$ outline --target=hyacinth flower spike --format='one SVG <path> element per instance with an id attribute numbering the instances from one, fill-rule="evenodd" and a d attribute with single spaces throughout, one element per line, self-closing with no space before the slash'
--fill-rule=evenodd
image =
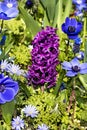
<path id="1" fill-rule="evenodd" d="M 62 68 L 66 70 L 67 72 L 66 71 L 66 76 L 71 77 L 73 77 L 79 74 L 86 74 L 87 72 L 87 63 L 84 63 L 80 64 L 79 60 L 77 58 L 75 58 L 69 62 L 65 61 L 62 63 Z"/>
<path id="2" fill-rule="evenodd" d="M 33 48 L 31 53 L 32 57 L 32 66 L 29 66 L 28 77 L 29 83 L 33 84 L 36 88 L 37 85 L 42 86 L 44 86 L 45 82 L 48 86 L 46 87 L 49 88 L 55 86 L 57 72 L 56 70 L 56 66 L 59 62 L 58 59 L 59 49 L 58 51 L 59 43 L 59 38 L 56 33 L 56 29 L 51 27 L 46 27 L 46 28 L 42 30 L 37 34 L 32 42 Z"/>

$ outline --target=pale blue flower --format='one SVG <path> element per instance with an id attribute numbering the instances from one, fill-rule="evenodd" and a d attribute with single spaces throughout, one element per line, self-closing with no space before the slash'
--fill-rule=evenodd
<path id="1" fill-rule="evenodd" d="M 15 74 L 20 76 L 21 75 L 23 74 L 23 69 L 22 71 L 19 65 L 11 64 L 10 64 L 7 71 L 11 74 Z"/>
<path id="2" fill-rule="evenodd" d="M 45 124 L 41 124 L 43 125 L 39 125 L 37 130 L 49 130 L 49 127 Z"/>
<path id="3" fill-rule="evenodd" d="M 24 120 L 23 120 L 18 116 L 15 118 L 13 118 L 12 125 L 12 129 L 19 130 L 24 129 Z"/>
<path id="4" fill-rule="evenodd" d="M 0 66 L 1 71 L 7 71 L 7 70 L 9 66 L 9 64 L 7 60 L 2 60 Z"/>
<path id="5" fill-rule="evenodd" d="M 23 110 L 23 111 L 25 114 L 27 118 L 29 116 L 33 118 L 36 117 L 37 117 L 38 113 L 38 112 L 35 106 L 31 105 L 26 105 L 24 109 Z"/>

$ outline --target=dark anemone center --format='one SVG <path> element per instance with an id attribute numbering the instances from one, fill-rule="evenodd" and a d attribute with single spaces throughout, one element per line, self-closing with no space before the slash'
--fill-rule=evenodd
<path id="1" fill-rule="evenodd" d="M 74 30 L 76 30 L 74 26 L 69 26 L 68 29 L 69 32 L 72 33 L 76 31 Z"/>
<path id="2" fill-rule="evenodd" d="M 79 72 L 80 70 L 81 69 L 77 66 L 73 66 L 72 68 L 74 72 Z"/>
<path id="3" fill-rule="evenodd" d="M 5 86 L 4 85 L 0 85 L 0 92 L 3 92 L 5 90 Z"/>

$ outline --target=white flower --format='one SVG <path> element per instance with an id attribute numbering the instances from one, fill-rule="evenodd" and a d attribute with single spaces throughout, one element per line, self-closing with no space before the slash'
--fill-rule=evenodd
<path id="1" fill-rule="evenodd" d="M 0 67 L 1 71 L 7 71 L 8 68 L 10 64 L 9 64 L 7 60 L 2 60 L 1 63 Z"/>
<path id="2" fill-rule="evenodd" d="M 19 65 L 11 64 L 10 64 L 8 68 L 8 72 L 12 74 L 21 75 L 23 74 L 23 69 L 22 71 Z"/>

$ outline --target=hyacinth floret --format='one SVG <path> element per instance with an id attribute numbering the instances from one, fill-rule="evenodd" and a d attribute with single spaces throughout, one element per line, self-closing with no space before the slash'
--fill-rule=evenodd
<path id="1" fill-rule="evenodd" d="M 56 77 L 57 73 L 56 69 L 56 65 L 59 63 L 58 59 L 59 49 L 58 51 L 59 43 L 59 38 L 56 33 L 56 30 L 58 30 L 47 26 L 46 29 L 41 30 L 35 37 L 33 41 L 32 42 L 33 48 L 31 53 L 32 59 L 32 64 L 33 65 L 29 66 L 28 76 L 29 84 L 30 82 L 34 85 L 44 85 L 46 83 L 48 84 L 48 88 L 49 88 L 55 85 Z"/>

